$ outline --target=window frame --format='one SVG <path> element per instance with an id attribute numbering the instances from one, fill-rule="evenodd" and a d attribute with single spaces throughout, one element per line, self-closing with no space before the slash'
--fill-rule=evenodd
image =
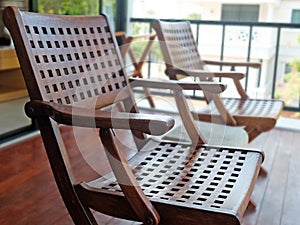
<path id="1" fill-rule="evenodd" d="M 244 22 L 259 22 L 260 6 L 259 4 L 222 4 L 221 11 L 221 21 L 225 21 Z M 247 14 L 251 16 L 245 20 L 245 13 L 249 13 Z M 233 10 L 228 10 L 231 8 L 236 8 Z M 225 18 L 229 15 L 230 18 L 229 19 Z M 254 18 L 255 16 L 255 20 L 251 18 Z M 226 10 L 225 12 L 226 9 L 227 8 L 227 12 Z M 251 13 L 252 10 L 252 15 Z M 235 18 L 232 17 L 237 17 Z"/>
<path id="2" fill-rule="evenodd" d="M 291 20 L 290 22 L 294 24 L 296 24 L 300 23 L 300 9 L 293 9 L 291 15 Z"/>

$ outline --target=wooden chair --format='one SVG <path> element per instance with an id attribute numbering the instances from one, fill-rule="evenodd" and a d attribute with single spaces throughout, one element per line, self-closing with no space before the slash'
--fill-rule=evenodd
<path id="1" fill-rule="evenodd" d="M 200 134 L 199 128 L 201 127 L 201 134 L 207 143 L 215 145 L 221 145 L 241 147 L 246 147 L 248 143 L 248 136 L 245 130 L 241 127 L 236 127 L 224 125 L 218 125 L 207 122 L 203 122 L 199 121 L 193 122 L 185 120 L 183 126 L 177 125 L 170 131 L 165 135 L 164 134 L 164 139 L 168 140 L 183 141 L 191 141 L 194 137 L 197 141 Z M 142 68 L 156 37 L 155 33 L 144 34 L 140 35 L 126 36 L 125 32 L 116 32 L 115 35 L 116 37 L 120 37 L 122 41 L 121 48 L 121 54 L 124 60 L 127 55 L 128 55 L 134 67 L 134 71 L 131 76 L 134 77 L 143 78 Z M 145 40 L 145 38 L 148 42 L 145 47 L 145 49 L 141 49 L 142 55 L 138 62 L 132 50 L 131 45 L 133 41 L 141 40 Z M 191 114 L 185 109 L 189 109 L 187 105 L 182 105 L 182 101 L 178 95 L 175 95 L 175 99 L 177 99 L 177 104 L 182 118 L 187 117 L 184 115 Z M 149 88 L 144 87 L 143 89 L 146 97 L 151 107 L 154 108 L 155 104 L 151 96 Z M 195 130 L 194 134 L 189 133 L 185 130 Z"/>
<path id="2" fill-rule="evenodd" d="M 183 127 L 181 123 L 176 125 L 173 129 L 166 134 L 163 138 L 167 140 L 182 141 L 188 142 L 194 139 L 198 141 L 199 134 L 208 143 L 214 145 L 220 145 L 240 147 L 247 147 L 249 139 L 246 131 L 241 127 L 235 126 L 229 126 L 225 124 L 219 125 L 208 122 L 194 121 L 186 115 L 190 115 L 189 109 L 188 105 L 184 104 L 185 100 L 182 100 L 183 96 L 177 94 L 174 96 L 176 100 L 177 98 L 176 104 L 180 114 L 183 119 Z M 144 34 L 140 35 L 127 36 L 124 32 L 116 32 L 115 35 L 116 37 L 120 37 L 122 42 L 121 47 L 121 54 L 124 60 L 127 55 L 128 55 L 134 67 L 134 72 L 130 75 L 133 77 L 143 78 L 142 68 L 156 37 L 155 33 Z M 146 39 L 147 43 L 144 49 L 141 49 L 142 53 L 141 58 L 137 61 L 136 57 L 133 52 L 131 45 L 133 41 L 141 41 Z M 151 107 L 155 109 L 155 104 L 151 95 L 149 88 L 145 87 L 143 89 L 146 97 Z M 144 86 L 141 83 L 140 86 Z"/>
<path id="3" fill-rule="evenodd" d="M 198 141 L 198 136 L 201 135 L 206 142 L 213 145 L 220 145 L 240 147 L 247 147 L 249 139 L 247 134 L 243 127 L 212 124 L 214 123 L 197 121 L 193 122 L 189 117 L 185 116 L 190 114 L 188 106 L 184 104 L 185 100 L 181 100 L 183 96 L 177 95 L 173 96 L 177 99 L 176 103 L 182 118 L 187 118 L 183 120 L 183 126 L 177 124 L 173 129 L 166 134 L 163 138 L 167 140 L 184 141 L 188 142 L 194 139 Z M 130 74 L 133 77 L 143 78 L 142 68 L 147 57 L 150 51 L 156 37 L 156 33 L 151 33 L 138 35 L 134 35 L 128 36 L 123 32 L 115 32 L 115 36 L 121 38 L 121 49 L 120 49 L 123 60 L 128 55 L 134 68 L 134 72 Z M 142 54 L 140 59 L 138 61 L 133 52 L 131 44 L 135 41 L 144 41 L 148 41 L 144 49 L 141 49 Z M 151 95 L 149 88 L 145 87 L 143 89 L 146 97 L 151 107 L 155 109 L 155 104 Z M 140 86 L 144 86 L 141 83 Z"/>
<path id="4" fill-rule="evenodd" d="M 140 81 L 129 83 L 115 38 L 108 23 L 108 18 L 103 15 L 90 17 L 86 16 L 72 16 L 44 15 L 20 11 L 12 6 L 4 10 L 4 21 L 12 36 L 31 100 L 25 107 L 27 115 L 37 120 L 44 144 L 57 185 L 63 200 L 75 224 L 97 224 L 91 209 L 116 217 L 142 222 L 144 224 L 189 224 L 193 225 L 204 224 L 240 224 L 251 195 L 263 157 L 259 150 L 216 146 L 202 144 L 200 138 L 196 147 L 190 144 L 153 139 L 151 135 L 160 135 L 171 129 L 174 124 L 173 119 L 167 116 L 141 114 L 137 111 L 131 89 L 131 84 L 138 86 Z M 77 182 L 74 178 L 59 129 L 60 124 L 94 128 L 99 128 L 100 143 L 95 148 L 104 148 L 113 172 L 92 181 Z M 223 85 L 206 84 L 196 85 L 182 82 L 168 81 L 164 83 L 148 81 L 147 86 L 170 88 L 179 93 L 184 89 L 196 88 L 214 92 Z M 134 155 L 127 160 L 124 151 L 125 147 L 117 136 L 119 130 L 130 130 L 138 149 Z M 108 107 L 113 104 L 122 104 L 126 112 L 121 112 Z"/>
<path id="5" fill-rule="evenodd" d="M 166 66 L 166 75 L 173 80 L 177 80 L 183 77 L 196 77 L 203 81 L 213 81 L 213 78 L 231 78 L 233 81 L 240 96 L 239 98 L 221 98 L 217 94 L 204 93 L 208 106 L 193 112 L 194 117 L 202 121 L 218 123 L 223 123 L 234 126 L 244 126 L 249 136 L 249 142 L 263 132 L 268 131 L 274 127 L 279 116 L 283 108 L 283 102 L 279 100 L 255 99 L 250 99 L 239 81 L 246 76 L 242 73 L 235 72 L 209 71 L 205 70 L 205 65 L 230 66 L 232 70 L 236 67 L 247 67 L 260 68 L 260 63 L 242 62 L 210 61 L 201 59 L 190 25 L 189 21 L 179 22 L 170 22 L 155 20 L 152 27 L 155 29 L 162 51 Z"/>

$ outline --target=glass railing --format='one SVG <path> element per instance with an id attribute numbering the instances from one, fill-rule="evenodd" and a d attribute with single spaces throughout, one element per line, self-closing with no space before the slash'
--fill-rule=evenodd
<path id="1" fill-rule="evenodd" d="M 249 96 L 253 98 L 276 99 L 281 99 L 285 101 L 285 110 L 300 111 L 300 24 L 276 23 L 248 23 L 194 20 L 190 21 L 199 49 L 202 59 L 237 61 L 249 61 L 262 63 L 261 69 L 241 68 L 235 68 L 236 71 L 244 72 L 247 76 L 243 81 L 243 85 Z M 147 60 L 147 66 L 144 66 L 143 73 L 149 78 L 167 78 L 164 74 L 164 65 L 158 43 L 153 45 L 152 49 Z M 131 18 L 129 23 L 128 32 L 135 34 L 154 32 L 151 27 L 152 19 Z M 235 91 L 229 88 L 225 95 L 236 95 Z M 190 95 L 196 98 L 201 97 L 201 94 L 194 92 Z M 138 53 L 140 45 L 137 42 L 133 47 Z M 219 69 L 226 70 L 226 68 L 208 68 L 212 71 Z M 221 80 L 226 83 L 230 81 Z"/>

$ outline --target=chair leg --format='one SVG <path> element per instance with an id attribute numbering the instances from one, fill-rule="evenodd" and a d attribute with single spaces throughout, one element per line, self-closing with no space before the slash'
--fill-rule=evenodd
<path id="1" fill-rule="evenodd" d="M 95 218 L 93 214 L 90 209 L 90 208 L 84 206 L 85 211 L 89 220 L 90 220 L 93 225 L 98 225 L 98 223 Z"/>
<path id="2" fill-rule="evenodd" d="M 268 175 L 268 171 L 262 166 L 260 168 L 259 175 L 266 177 Z"/>
<path id="3" fill-rule="evenodd" d="M 148 88 L 144 88 L 144 92 L 149 103 L 151 107 L 151 108 L 155 108 L 155 104 L 153 100 L 149 89 Z"/>
<path id="4" fill-rule="evenodd" d="M 253 128 L 254 129 L 249 128 L 249 126 L 244 129 L 247 131 L 249 138 L 249 142 L 250 142 L 254 139 L 260 134 L 262 133 L 257 129 Z M 268 171 L 262 166 L 260 168 L 259 175 L 266 177 L 268 175 Z"/>
<path id="5" fill-rule="evenodd" d="M 251 198 L 248 204 L 248 208 L 252 210 L 255 210 L 256 208 L 256 204 Z"/>
<path id="6" fill-rule="evenodd" d="M 90 209 L 84 206 L 78 206 L 81 208 L 81 212 L 80 213 L 72 211 L 73 210 L 68 210 L 71 217 L 74 223 L 74 224 L 79 225 L 98 225 L 98 224 Z"/>
<path id="7" fill-rule="evenodd" d="M 249 142 L 250 142 L 256 138 L 257 136 L 261 134 L 261 131 L 260 131 L 255 128 L 247 126 L 245 129 L 247 131 L 249 138 Z"/>

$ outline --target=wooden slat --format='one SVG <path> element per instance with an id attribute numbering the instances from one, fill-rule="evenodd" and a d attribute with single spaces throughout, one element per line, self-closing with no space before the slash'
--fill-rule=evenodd
<path id="1" fill-rule="evenodd" d="M 287 181 L 286 175 L 288 174 L 288 166 L 287 162 L 289 161 L 289 154 L 287 145 L 283 146 L 282 145 L 278 147 L 282 150 L 277 152 L 279 153 L 276 155 L 273 167 L 272 172 L 269 176 L 269 180 L 264 197 L 264 200 L 262 204 L 257 222 L 257 224 L 266 224 L 279 225 L 281 220 L 282 203 L 284 202 L 285 184 Z M 287 137 L 290 135 L 286 136 Z"/>
<path id="2" fill-rule="evenodd" d="M 293 133 L 293 138 L 291 144 L 290 146 L 289 144 L 290 152 L 288 164 L 289 167 L 288 170 L 286 188 L 284 201 L 283 206 L 282 215 L 282 219 L 281 217 L 282 224 L 295 224 L 295 221 L 299 221 L 299 217 L 298 215 L 300 211 L 300 172 L 299 174 L 300 168 L 300 163 L 299 165 L 300 157 L 300 153 L 299 149 L 300 143 L 300 133 Z"/>
<path id="3" fill-rule="evenodd" d="M 253 224 L 253 225 L 257 223 L 258 215 L 259 217 L 261 207 L 264 200 L 265 193 L 268 185 L 270 175 L 272 172 L 272 168 L 275 156 L 278 149 L 279 141 L 281 138 L 280 132 L 272 130 L 272 131 L 263 134 L 259 137 L 251 142 L 249 146 L 265 150 L 264 151 L 266 156 L 263 165 L 264 169 L 266 169 L 268 173 L 268 177 L 260 176 L 258 178 L 251 198 L 255 203 L 256 205 L 255 211 L 250 209 L 246 212 L 243 222 L 244 225 Z"/>

